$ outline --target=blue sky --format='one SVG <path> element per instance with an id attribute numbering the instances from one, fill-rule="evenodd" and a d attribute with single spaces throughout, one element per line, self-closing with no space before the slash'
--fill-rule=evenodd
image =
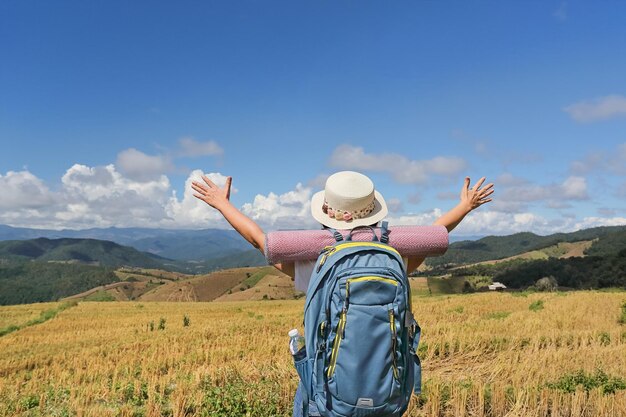
<path id="1" fill-rule="evenodd" d="M 266 228 L 315 227 L 308 214 L 308 200 L 331 172 L 349 168 L 367 173 L 391 205 L 391 222 L 427 224 L 454 205 L 465 175 L 475 179 L 483 175 L 496 184 L 494 202 L 471 214 L 454 233 L 461 235 L 503 234 L 526 230 L 544 234 L 606 224 L 626 224 L 626 34 L 624 2 L 457 2 L 146 2 L 23 1 L 0 3 L 0 214 L 0 224 L 31 227 L 74 228 L 118 226 L 190 227 L 228 227 L 213 210 L 194 199 L 186 185 L 202 171 L 218 181 L 225 175 L 234 176 L 232 201 Z"/>

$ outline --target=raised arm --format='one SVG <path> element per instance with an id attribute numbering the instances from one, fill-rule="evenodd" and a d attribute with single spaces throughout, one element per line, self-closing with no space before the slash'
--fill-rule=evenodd
<path id="1" fill-rule="evenodd" d="M 470 178 L 466 176 L 464 184 L 461 190 L 459 204 L 436 220 L 434 224 L 445 226 L 450 233 L 463 219 L 471 211 L 488 202 L 492 201 L 492 199 L 487 197 L 493 193 L 493 183 L 489 183 L 482 189 L 480 189 L 486 178 L 482 177 L 470 190 Z"/>
<path id="2" fill-rule="evenodd" d="M 263 230 L 251 219 L 239 211 L 230 201 L 230 190 L 232 182 L 232 177 L 227 177 L 225 186 L 221 189 L 207 177 L 203 175 L 202 178 L 205 184 L 193 180 L 192 187 L 196 192 L 194 196 L 219 211 L 238 233 L 264 254 L 264 242 L 265 238 Z"/>
<path id="3" fill-rule="evenodd" d="M 227 177 L 226 183 L 224 187 L 220 188 L 207 177 L 203 175 L 202 178 L 205 184 L 195 181 L 192 182 L 192 187 L 196 192 L 193 196 L 203 201 L 220 212 L 236 231 L 264 255 L 265 234 L 258 224 L 238 210 L 229 200 L 232 181 L 232 177 Z M 274 264 L 273 266 L 291 276 L 294 277 L 294 268 L 293 263 L 289 264 Z"/>
<path id="4" fill-rule="evenodd" d="M 437 219 L 433 224 L 445 226 L 449 233 L 463 220 L 466 215 L 483 204 L 493 200 L 488 197 L 494 192 L 493 183 L 487 184 L 484 188 L 480 188 L 486 179 L 483 177 L 470 189 L 470 178 L 466 176 L 460 195 L 460 202 L 452 209 Z M 419 267 L 424 260 L 424 258 L 413 257 L 408 259 L 408 273 L 410 273 Z"/>

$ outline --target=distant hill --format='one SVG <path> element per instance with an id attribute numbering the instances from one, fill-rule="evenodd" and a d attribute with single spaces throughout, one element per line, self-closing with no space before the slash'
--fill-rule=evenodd
<path id="1" fill-rule="evenodd" d="M 37 239 L 0 241 L 0 259 L 32 259 L 40 261 L 77 262 L 89 264 L 114 267 L 129 266 L 144 268 L 154 268 L 195 274 L 208 272 L 220 269 L 229 268 L 266 265 L 265 257 L 257 250 L 252 248 L 246 241 L 243 249 L 212 250 L 213 254 L 197 260 L 191 259 L 169 259 L 151 252 L 143 252 L 134 247 L 121 245 L 110 241 L 88 238 L 35 238 Z M 216 240 L 210 245 L 219 246 L 222 242 L 226 248 L 233 247 L 233 239 L 229 232 L 220 240 L 221 233 L 214 233 L 212 237 Z M 206 242 L 193 241 L 178 245 L 173 241 L 169 241 L 170 247 L 181 251 L 192 250 L 189 246 L 203 246 Z M 171 239 L 185 240 L 175 236 Z"/>
<path id="2" fill-rule="evenodd" d="M 615 287 L 626 288 L 626 228 L 610 228 L 603 229 L 599 236 L 592 241 L 582 241 L 577 244 L 564 242 L 541 250 L 537 250 L 496 262 L 483 262 L 456 268 L 447 269 L 455 277 L 467 277 L 470 281 L 478 279 L 482 281 L 486 278 L 503 283 L 510 288 L 525 288 L 532 287 L 540 279 L 546 277 L 552 277 L 560 287 L 579 289 L 591 289 Z M 429 272 L 441 274 L 445 269 L 438 268 Z"/>
<path id="3" fill-rule="evenodd" d="M 98 286 L 105 285 L 118 281 L 117 277 L 111 268 L 75 263 L 64 263 L 33 261 L 4 260 L 0 260 L 0 305 L 29 303 L 49 301 L 54 301 Z"/>
<path id="4" fill-rule="evenodd" d="M 122 281 L 96 287 L 91 289 L 65 298 L 64 300 L 75 299 L 81 299 L 87 301 L 179 301 L 194 302 L 221 301 L 243 301 L 299 298 L 304 294 L 295 291 L 292 279 L 271 266 L 259 267 L 235 268 L 222 270 L 203 275 L 191 276 L 155 270 L 123 269 L 115 272 Z"/>
<path id="5" fill-rule="evenodd" d="M 165 269 L 164 265 L 168 260 L 154 255 L 140 252 L 133 248 L 106 241 L 90 239 L 75 239 L 67 238 L 57 239 L 37 238 L 39 239 L 8 241 L 0 242 L 0 304 L 10 304 L 52 301 L 91 289 L 98 286 L 107 285 L 120 280 L 113 270 L 123 266 L 130 267 L 155 268 Z"/>
<path id="6" fill-rule="evenodd" d="M 524 232 L 506 236 L 490 236 L 474 241 L 463 241 L 452 243 L 445 254 L 439 257 L 428 258 L 426 262 L 429 266 L 460 265 L 505 258 L 555 245 L 560 242 L 568 242 L 587 241 L 599 238 L 618 231 L 626 230 L 626 226 L 612 226 L 586 229 L 570 233 L 559 233 L 546 236 L 542 236 L 528 232 Z"/>
<path id="7" fill-rule="evenodd" d="M 245 251 L 205 261 L 178 261 L 168 259 L 109 241 L 90 239 L 62 238 L 58 239 L 39 238 L 27 240 L 0 241 L 0 304 L 10 304 L 49 301 L 84 293 L 78 298 L 91 297 L 109 299 L 141 299 L 142 296 L 169 284 L 177 286 L 174 298 L 187 294 L 193 299 L 190 294 L 201 294 L 200 300 L 208 301 L 221 295 L 235 285 L 229 280 L 213 279 L 208 286 L 196 284 L 203 282 L 199 277 L 191 284 L 181 286 L 175 283 L 194 278 L 180 273 L 205 274 L 209 271 L 242 266 L 252 267 L 251 271 L 256 271 L 258 265 L 266 265 L 265 259 L 257 250 Z M 181 293 L 184 289 L 195 288 L 191 293 Z M 239 274 L 237 280 L 244 280 L 247 276 Z M 168 297 L 174 291 L 167 289 Z M 114 271 L 123 268 L 119 273 Z M 208 297 L 204 294 L 214 294 Z"/>
<path id="8" fill-rule="evenodd" d="M 246 279 L 254 274 L 260 268 L 236 268 L 213 272 L 209 274 L 189 278 L 184 280 L 166 283 L 153 290 L 142 295 L 138 300 L 149 301 L 211 301 L 241 285 Z"/>
<path id="9" fill-rule="evenodd" d="M 38 239 L 0 242 L 0 258 L 18 260 L 35 260 L 43 262 L 74 262 L 111 267 L 131 266 L 147 268 L 162 268 L 167 259 L 141 252 L 131 247 L 119 245 L 113 242 L 93 239 L 78 239 L 66 238 L 58 239 L 36 238 Z"/>
<path id="10" fill-rule="evenodd" d="M 234 230 L 209 229 L 199 230 L 154 229 L 148 228 L 96 228 L 80 230 L 61 230 L 17 228 L 0 224 L 0 241 L 7 240 L 27 240 L 43 237 L 51 239 L 67 238 L 108 240 L 122 245 L 131 246 L 140 251 L 149 252 L 166 258 L 178 260 L 205 260 L 218 258 L 235 254 L 252 249 L 251 245 Z"/>

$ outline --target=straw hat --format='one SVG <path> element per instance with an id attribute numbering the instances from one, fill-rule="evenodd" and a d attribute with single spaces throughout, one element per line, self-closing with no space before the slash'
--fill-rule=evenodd
<path id="1" fill-rule="evenodd" d="M 381 194 L 375 191 L 373 182 L 365 175 L 351 171 L 340 171 L 327 178 L 324 190 L 313 195 L 311 202 L 311 213 L 316 220 L 326 226 L 338 229 L 351 229 L 358 226 L 375 224 L 384 218 L 388 212 L 387 206 Z"/>

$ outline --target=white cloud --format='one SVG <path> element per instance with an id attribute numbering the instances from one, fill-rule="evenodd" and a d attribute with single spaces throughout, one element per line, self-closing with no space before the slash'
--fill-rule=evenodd
<path id="1" fill-rule="evenodd" d="M 5 209 L 9 210 L 16 209 L 30 209 L 48 206 L 54 202 L 54 195 L 42 181 L 27 170 L 17 172 L 9 171 L 4 176 L 0 174 L 0 209 Z"/>
<path id="2" fill-rule="evenodd" d="M 289 228 L 300 229 L 305 228 L 318 228 L 319 224 L 312 218 L 310 211 L 310 200 L 312 193 L 312 189 L 303 185 L 299 182 L 294 190 L 279 195 L 271 192 L 267 195 L 257 194 L 252 203 L 247 203 L 242 206 L 242 212 L 266 229 Z"/>
<path id="3" fill-rule="evenodd" d="M 10 172 L 5 176 L 0 176 L 3 191 L 11 190 L 11 198 L 3 198 L 0 208 L 0 223 L 16 226 L 61 229 L 60 228 L 123 227 L 139 226 L 144 227 L 179 227 L 187 223 L 169 217 L 166 210 L 172 194 L 171 185 L 168 178 L 164 175 L 149 181 L 138 181 L 121 174 L 113 164 L 96 167 L 75 164 L 66 171 L 62 178 L 59 190 L 50 192 L 43 181 L 28 172 L 14 173 Z"/>
<path id="4" fill-rule="evenodd" d="M 603 218 L 599 217 L 585 217 L 581 220 L 574 216 L 561 216 L 557 218 L 549 219 L 531 212 L 525 212 L 513 214 L 491 211 L 478 211 L 469 214 L 453 232 L 462 235 L 504 235 L 529 231 L 541 235 L 545 235 L 562 232 L 569 232 L 598 226 L 621 225 L 626 225 L 626 218 L 622 217 Z"/>
<path id="5" fill-rule="evenodd" d="M 539 232 L 545 231 L 549 221 L 537 215 L 528 212 L 513 214 L 509 214 L 493 211 L 479 209 L 466 216 L 462 222 L 454 229 L 452 233 L 460 235 L 478 235 L 509 234 L 518 232 L 531 230 Z M 412 214 L 389 218 L 390 225 L 431 225 L 444 214 L 443 210 L 437 208 L 427 212 Z"/>
<path id="6" fill-rule="evenodd" d="M 16 226 L 58 229 L 62 228 L 123 227 L 208 228 L 231 228 L 219 212 L 192 195 L 196 192 L 190 187 L 193 180 L 201 181 L 202 171 L 196 169 L 187 177 L 181 199 L 177 197 L 166 175 L 147 181 L 134 179 L 118 171 L 115 165 L 92 167 L 76 164 L 66 171 L 61 180 L 61 188 L 56 192 L 50 192 L 43 181 L 27 171 L 16 173 L 11 171 L 0 177 L 0 185 L 4 193 L 0 207 L 0 223 Z M 252 203 L 244 204 L 242 211 L 269 230 L 279 228 L 318 228 L 310 213 L 310 200 L 312 189 L 299 183 L 294 190 L 281 194 L 257 195 Z M 226 176 L 213 172 L 205 175 L 220 187 L 225 184 Z M 237 193 L 237 188 L 231 188 L 231 195 Z"/>
<path id="7" fill-rule="evenodd" d="M 218 156 L 223 154 L 223 150 L 216 141 L 209 140 L 211 141 L 199 142 L 191 137 L 180 138 L 179 143 L 180 149 L 179 156 L 190 157 L 213 156 Z"/>
<path id="8" fill-rule="evenodd" d="M 589 198 L 587 191 L 587 185 L 585 177 L 569 176 L 558 188 L 559 192 L 561 193 L 563 198 L 570 200 L 584 200 Z"/>
<path id="9" fill-rule="evenodd" d="M 589 199 L 586 178 L 578 176 L 571 176 L 567 178 L 560 184 L 552 184 L 544 185 L 534 184 L 524 179 L 507 174 L 503 181 L 504 185 L 500 187 L 498 192 L 499 196 L 494 202 L 494 210 L 509 212 L 519 211 L 527 209 L 525 203 L 538 202 L 544 202 L 549 206 L 554 208 L 558 207 L 562 208 L 567 201 L 579 201 Z"/>
<path id="10" fill-rule="evenodd" d="M 392 176 L 397 182 L 407 184 L 424 184 L 434 175 L 445 177 L 456 176 L 468 166 L 463 158 L 439 156 L 428 160 L 410 160 L 403 155 L 391 153 L 371 154 L 366 153 L 363 148 L 350 145 L 340 145 L 333 152 L 330 158 L 330 165 L 342 169 L 375 172 L 383 172 Z"/>
<path id="11" fill-rule="evenodd" d="M 113 164 L 97 167 L 88 167 L 84 165 L 76 164 L 66 171 L 62 179 L 62 183 L 66 192 L 67 192 L 75 197 L 89 201 L 94 201 L 105 198 L 109 198 L 125 194 L 130 192 L 144 198 L 149 198 L 167 192 L 170 186 L 169 180 L 165 175 L 161 175 L 157 178 L 150 181 L 139 181 L 123 176 L 116 168 Z"/>
<path id="12" fill-rule="evenodd" d="M 571 118 L 578 122 L 584 123 L 600 121 L 620 117 L 626 117 L 626 97 L 619 95 L 608 95 L 610 96 L 601 97 L 589 100 L 584 100 L 567 106 L 563 110 L 569 114 Z"/>
<path id="13" fill-rule="evenodd" d="M 210 228 L 231 228 L 219 212 L 193 196 L 191 181 L 200 179 L 203 171 L 195 170 L 187 177 L 184 190 L 174 191 L 167 176 L 161 171 L 171 169 L 168 158 L 145 155 L 133 148 L 120 153 L 117 161 L 127 164 L 123 170 L 116 164 L 92 167 L 76 164 L 69 168 L 53 191 L 39 178 L 27 170 L 0 175 L 0 224 L 29 227 L 61 228 L 122 227 Z M 569 202 L 589 199 L 587 179 L 582 175 L 572 175 L 559 182 L 543 185 L 537 184 L 505 172 L 496 181 L 499 197 L 492 202 L 467 216 L 453 233 L 463 235 L 507 234 L 524 231 L 546 234 L 602 225 L 626 224 L 622 212 L 604 211 L 599 213 L 605 216 L 579 218 L 563 214 L 554 219 L 541 216 L 528 209 L 533 203 L 540 202 L 551 208 L 562 209 L 571 207 Z M 422 161 L 410 160 L 399 154 L 368 154 L 361 148 L 343 144 L 334 151 L 330 162 L 343 168 L 385 172 L 399 182 L 417 184 L 433 176 L 456 175 L 465 162 L 461 159 L 440 157 Z M 292 191 L 259 195 L 242 206 L 242 211 L 266 230 L 304 228 L 319 229 L 310 212 L 310 199 L 314 189 L 323 188 L 327 175 L 321 175 L 305 184 L 298 183 Z M 439 208 L 421 213 L 403 214 L 404 206 L 400 199 L 390 197 L 387 201 L 391 213 L 388 219 L 392 225 L 417 224 L 432 224 L 443 212 Z M 621 161 L 626 161 L 626 142 L 609 155 L 604 153 L 596 164 L 617 173 Z M 212 181 L 222 187 L 227 177 L 218 172 L 206 173 Z M 457 193 L 438 193 L 439 198 L 458 199 Z M 128 168 L 133 161 L 144 170 Z M 409 201 L 419 201 L 420 195 L 409 196 Z M 626 197 L 626 182 L 620 193 Z M 145 168 L 153 162 L 158 168 Z"/>
<path id="14" fill-rule="evenodd" d="M 441 209 L 436 208 L 430 211 L 419 213 L 412 213 L 403 215 L 395 216 L 389 216 L 387 220 L 388 220 L 390 226 L 418 225 L 430 225 L 434 223 L 443 213 Z"/>
<path id="15" fill-rule="evenodd" d="M 118 153 L 116 165 L 124 174 L 133 179 L 140 181 L 149 181 L 165 173 L 173 171 L 174 167 L 168 156 L 158 155 L 148 155 L 134 148 L 130 148 Z"/>
<path id="16" fill-rule="evenodd" d="M 588 228 L 603 226 L 611 226 L 626 225 L 626 217 L 613 217 L 609 218 L 603 217 L 586 217 L 581 221 L 577 221 L 574 223 L 573 230 L 587 229 Z"/>
<path id="17" fill-rule="evenodd" d="M 580 222 L 575 219 L 548 219 L 531 212 L 524 212 L 512 214 L 490 210 L 477 209 L 466 216 L 463 220 L 451 233 L 460 236 L 491 235 L 504 235 L 529 231 L 542 235 L 560 232 L 578 230 L 585 224 L 589 224 L 588 228 L 602 223 L 601 218 L 586 218 Z M 431 225 L 444 213 L 442 209 L 436 208 L 432 210 L 420 213 L 388 217 L 391 226 L 406 225 Z M 626 224 L 626 219 L 616 218 L 612 219 L 604 219 L 606 224 Z"/>
<path id="18" fill-rule="evenodd" d="M 493 211 L 478 211 L 469 214 L 454 231 L 462 235 L 487 235 L 491 234 L 498 235 L 509 234 L 531 230 L 537 233 L 545 232 L 549 226 L 549 222 L 545 218 L 529 212 L 511 214 Z"/>
<path id="19" fill-rule="evenodd" d="M 219 173 L 205 173 L 200 170 L 194 170 L 189 176 L 186 181 L 182 200 L 178 200 L 176 196 L 176 192 L 173 192 L 165 207 L 165 211 L 169 219 L 167 222 L 173 227 L 226 228 L 230 227 L 223 217 L 220 212 L 194 196 L 195 191 L 191 186 L 192 181 L 203 183 L 205 182 L 200 178 L 205 175 L 214 183 L 219 187 L 224 187 L 227 177 Z M 231 196 L 237 192 L 236 188 L 231 187 Z"/>
<path id="20" fill-rule="evenodd" d="M 76 164 L 67 170 L 62 179 L 63 188 L 60 192 L 60 196 L 64 204 L 62 208 L 55 212 L 53 218 L 60 222 L 71 223 L 73 227 L 144 226 L 155 226 L 164 219 L 164 207 L 170 192 L 170 183 L 168 178 L 164 175 L 148 180 L 137 180 L 124 175 L 117 170 L 115 165 L 111 164 L 106 166 L 90 167 L 84 165 Z"/>

